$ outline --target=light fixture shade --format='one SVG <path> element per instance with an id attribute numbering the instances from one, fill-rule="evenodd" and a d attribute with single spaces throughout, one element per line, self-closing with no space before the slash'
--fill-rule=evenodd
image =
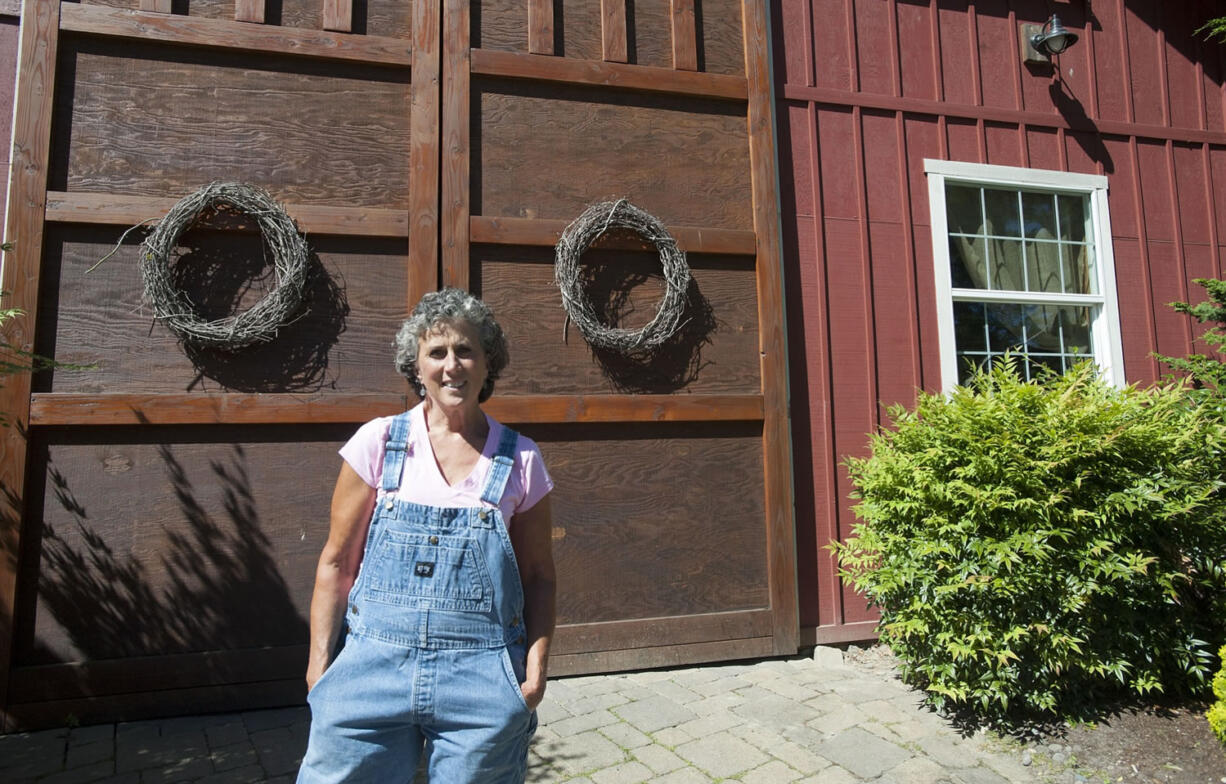
<path id="1" fill-rule="evenodd" d="M 1078 40 L 1078 35 L 1066 29 L 1057 15 L 1053 13 L 1048 22 L 1044 24 L 1041 32 L 1031 37 L 1031 45 L 1038 51 L 1048 56 L 1057 55 L 1065 51 Z"/>

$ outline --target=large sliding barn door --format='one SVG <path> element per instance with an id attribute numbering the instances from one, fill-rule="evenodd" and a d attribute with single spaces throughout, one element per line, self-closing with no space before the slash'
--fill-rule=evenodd
<path id="1" fill-rule="evenodd" d="M 437 286 L 438 17 L 418 19 L 430 6 L 369 0 L 355 18 L 345 2 L 264 2 L 109 0 L 105 3 L 25 0 L 15 149 L 3 287 L 27 314 L 10 337 L 58 360 L 97 365 L 4 379 L 3 410 L 16 424 L 3 431 L 3 556 L 0 560 L 0 702 L 9 728 L 301 702 L 310 593 L 341 444 L 361 420 L 405 407 L 409 390 L 391 369 L 390 340 L 410 303 Z M 298 221 L 316 258 L 306 293 L 308 310 L 264 346 L 229 353 L 184 347 L 142 307 L 138 232 L 91 272 L 129 226 L 161 215 L 179 199 L 213 180 L 246 182 L 270 190 Z M 250 220 L 230 217 L 182 237 L 178 283 L 211 319 L 227 315 L 259 296 L 263 252 Z M 320 30 L 365 26 L 360 35 Z"/>
<path id="2" fill-rule="evenodd" d="M 775 169 L 769 109 L 764 1 L 695 0 L 606 0 L 578 3 L 547 0 L 443 0 L 441 228 L 442 281 L 479 292 L 496 310 L 512 341 L 512 362 L 488 409 L 538 439 L 556 481 L 554 546 L 561 575 L 554 672 L 591 671 L 795 652 L 798 634 Z M 686 327 L 656 358 L 645 362 L 591 349 L 565 317 L 553 279 L 553 246 L 561 229 L 593 202 L 625 197 L 662 220 L 687 252 L 693 276 Z M 651 317 L 662 286 L 659 262 L 632 234 L 585 256 L 589 294 L 598 309 L 625 326 L 640 326 Z"/>
<path id="3" fill-rule="evenodd" d="M 559 673 L 793 652 L 797 625 L 774 163 L 768 109 L 764 4 L 731 0 L 604 3 L 296 0 L 193 0 L 184 7 L 166 0 L 25 0 L 7 240 L 1 288 L 27 315 L 9 325 L 7 339 L 64 362 L 96 364 L 4 379 L 0 407 L 12 425 L 0 431 L 0 698 L 5 728 L 293 703 L 302 699 L 307 611 L 340 445 L 360 421 L 410 405 L 412 394 L 391 370 L 389 340 L 412 302 L 441 283 L 472 287 L 493 303 L 510 334 L 514 359 L 488 409 L 538 439 L 557 481 L 554 537 L 560 572 Z M 298 221 L 315 255 L 306 313 L 265 346 L 229 354 L 183 346 L 142 307 L 136 231 L 102 264 L 126 227 L 162 215 L 176 200 L 215 179 L 248 182 L 271 191 Z M 552 245 L 560 228 L 591 201 L 625 196 L 664 220 L 688 252 L 694 280 L 685 333 L 651 364 L 595 355 L 564 320 L 552 275 Z M 249 219 L 220 216 L 183 237 L 177 281 L 211 318 L 226 315 L 260 297 L 261 245 Z M 587 255 L 593 298 L 624 325 L 643 323 L 659 292 L 658 261 L 625 237 Z"/>

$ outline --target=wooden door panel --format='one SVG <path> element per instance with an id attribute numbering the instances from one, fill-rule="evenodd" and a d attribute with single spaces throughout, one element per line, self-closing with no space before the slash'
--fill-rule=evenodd
<path id="1" fill-rule="evenodd" d="M 324 524 L 331 490 L 326 482 L 301 483 L 302 475 L 325 477 L 336 473 L 337 451 L 352 428 L 336 425 L 321 427 L 128 428 L 50 432 L 33 450 L 31 469 L 43 507 L 35 512 L 23 552 L 23 579 L 38 586 L 20 605 L 14 667 L 303 644 L 314 568 L 328 530 Z"/>
<path id="2" fill-rule="evenodd" d="M 638 363 L 609 352 L 599 352 L 599 360 L 576 327 L 567 322 L 553 278 L 553 249 L 537 247 L 474 245 L 472 286 L 494 307 L 513 347 L 512 362 L 498 382 L 498 395 L 563 395 L 629 392 L 664 394 L 682 390 L 697 394 L 756 394 L 760 392 L 757 316 L 753 259 L 741 256 L 689 254 L 692 278 L 690 317 L 680 334 L 652 363 Z M 656 253 L 594 250 L 584 258 L 601 270 L 594 278 L 591 294 L 594 303 L 614 302 L 627 328 L 639 328 L 653 316 L 663 290 Z"/>
<path id="3" fill-rule="evenodd" d="M 752 229 L 750 169 L 743 104 L 699 98 L 614 92 L 579 86 L 483 79 L 473 79 L 471 201 L 472 215 L 574 220 L 593 201 L 626 197 L 667 224 L 739 229 Z"/>
<path id="4" fill-rule="evenodd" d="M 525 427 L 538 441 L 559 491 L 553 505 L 555 556 L 559 565 L 559 624 L 568 625 L 768 608 L 764 542 L 760 533 L 763 510 L 760 428 L 753 423 L 700 423 Z"/>
<path id="5" fill-rule="evenodd" d="M 62 225 L 49 230 L 43 272 L 43 297 L 39 307 L 38 352 L 64 362 L 97 365 L 86 369 L 56 369 L 39 375 L 33 388 L 36 393 L 149 394 L 235 391 L 253 393 L 318 393 L 339 387 L 353 394 L 373 393 L 404 394 L 404 382 L 392 371 L 389 343 L 404 316 L 407 281 L 406 244 L 403 239 L 312 236 L 309 241 L 317 262 L 304 293 L 306 312 L 282 330 L 276 341 L 237 352 L 181 347 L 172 333 L 158 325 L 151 327 L 148 307 L 141 303 L 142 284 L 138 268 L 140 245 L 130 241 L 90 273 L 86 271 L 113 250 L 117 232 L 113 227 Z M 255 233 L 189 232 L 181 242 L 184 254 L 176 264 L 180 284 L 207 317 L 220 318 L 264 295 L 267 279 L 247 290 L 251 281 L 265 276 L 260 238 Z"/>
<path id="6" fill-rule="evenodd" d="M 51 189 L 145 196 L 184 195 L 214 180 L 260 183 L 278 199 L 293 203 L 406 209 L 409 196 L 409 76 L 407 70 L 279 57 L 256 53 L 222 52 L 75 36 L 60 42 Z"/>
<path id="7" fill-rule="evenodd" d="M 698 70 L 707 73 L 745 75 L 745 62 L 740 0 L 699 0 L 693 34 Z M 632 64 L 670 68 L 674 67 L 673 52 L 672 17 L 669 0 L 640 1 L 628 4 L 627 31 L 627 61 Z M 588 0 L 562 0 L 548 3 L 553 31 L 553 54 L 567 59 L 602 61 L 602 34 L 599 4 Z M 472 47 L 479 49 L 518 52 L 528 52 L 528 24 L 525 0 L 480 0 L 473 3 Z"/>
<path id="8" fill-rule="evenodd" d="M 411 4 L 398 0 L 366 0 L 353 5 L 357 7 L 353 22 L 353 32 L 359 34 L 371 33 L 383 36 L 406 39 L 411 37 Z M 323 4 L 317 0 L 281 0 L 274 5 L 269 2 L 265 16 L 265 23 L 276 27 L 318 30 L 323 28 Z M 232 21 L 236 18 L 236 0 L 191 0 L 180 7 L 178 3 L 171 4 L 176 15 Z M 137 7 L 133 0 L 83 0 L 82 4 L 128 9 Z"/>

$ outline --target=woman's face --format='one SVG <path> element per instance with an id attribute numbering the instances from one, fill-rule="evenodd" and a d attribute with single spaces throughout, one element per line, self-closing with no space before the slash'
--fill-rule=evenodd
<path id="1" fill-rule="evenodd" d="M 464 321 L 444 323 L 426 333 L 419 342 L 417 361 L 418 373 L 428 398 L 432 403 L 447 407 L 477 405 L 480 393 L 488 373 L 485 355 L 481 345 L 476 327 Z"/>

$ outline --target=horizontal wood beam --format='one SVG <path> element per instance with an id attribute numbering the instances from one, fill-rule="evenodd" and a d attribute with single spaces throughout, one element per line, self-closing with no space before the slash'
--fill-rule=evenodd
<path id="1" fill-rule="evenodd" d="M 491 398 L 483 407 L 494 419 L 511 424 L 532 423 L 615 423 L 703 421 L 760 421 L 763 417 L 763 404 L 761 395 L 544 395 L 522 396 L 507 395 Z"/>
<path id="2" fill-rule="evenodd" d="M 31 427 L 80 426 L 214 424 L 360 423 L 377 416 L 399 413 L 415 402 L 406 395 L 334 395 L 326 397 L 285 394 L 255 394 L 233 393 L 211 394 L 37 393 L 31 396 Z M 484 407 L 493 417 L 508 423 L 585 423 L 715 421 L 755 421 L 763 419 L 763 403 L 760 395 L 607 395 L 507 396 L 492 398 Z"/>
<path id="3" fill-rule="evenodd" d="M 1226 145 L 1226 132 L 1191 128 L 1139 124 L 1119 121 L 1085 118 L 1071 121 L 1059 114 L 963 104 L 918 98 L 892 96 L 786 84 L 782 90 L 785 100 L 804 101 L 843 107 L 868 109 L 993 122 L 1037 128 L 1054 129 L 1165 141 Z"/>
<path id="4" fill-rule="evenodd" d="M 305 681 L 300 674 L 285 679 L 224 685 L 70 698 L 61 700 L 24 703 L 10 702 L 0 714 L 8 731 L 37 730 L 64 727 L 65 717 L 73 717 L 85 724 L 112 722 L 119 718 L 126 721 L 153 718 L 301 705 L 306 697 Z"/>
<path id="5" fill-rule="evenodd" d="M 0 16 L 6 16 L 19 17 L 21 13 L 22 0 L 0 0 Z"/>
<path id="6" fill-rule="evenodd" d="M 23 667 L 14 670 L 12 701 L 17 703 L 40 702 L 72 698 L 83 693 L 96 696 L 211 686 L 230 686 L 242 683 L 279 680 L 305 667 L 308 653 L 307 644 L 283 646 L 158 655 Z"/>
<path id="7" fill-rule="evenodd" d="M 473 74 L 559 83 L 609 87 L 644 92 L 665 93 L 742 101 L 748 100 L 748 83 L 744 77 L 722 74 L 692 72 L 656 67 L 555 57 L 543 57 L 527 54 L 474 48 L 471 52 L 471 70 Z"/>
<path id="8" fill-rule="evenodd" d="M 215 394 L 36 393 L 31 400 L 31 425 L 36 426 L 52 426 L 217 424 L 358 423 L 379 416 L 399 413 L 409 406 L 408 396 L 392 395 L 335 395 L 327 397 L 286 394 L 255 394 L 231 393 Z"/>
<path id="9" fill-rule="evenodd" d="M 47 192 L 46 220 L 53 222 L 130 226 L 152 218 L 161 218 L 177 203 L 177 199 L 76 192 Z M 408 214 L 406 210 L 318 205 L 284 204 L 286 210 L 304 233 L 350 236 L 408 237 Z M 214 228 L 255 231 L 255 222 L 242 220 L 242 216 L 227 215 L 204 225 Z"/>
<path id="10" fill-rule="evenodd" d="M 689 666 L 702 662 L 724 662 L 774 655 L 774 641 L 772 636 L 754 638 L 716 641 L 677 645 L 663 645 L 634 649 L 550 655 L 549 670 L 551 676 L 562 676 L 639 670 L 653 668 Z"/>
<path id="11" fill-rule="evenodd" d="M 665 645 L 681 645 L 714 640 L 740 639 L 770 635 L 772 630 L 772 614 L 770 610 L 760 609 L 590 623 L 576 624 L 559 623 L 551 651 L 554 655 L 641 648 Z"/>
<path id="12" fill-rule="evenodd" d="M 563 220 L 555 220 L 502 217 L 472 216 L 470 220 L 470 242 L 475 243 L 550 246 L 555 246 L 568 223 Z M 677 226 L 668 226 L 668 230 L 683 251 L 698 253 L 755 255 L 757 247 L 754 231 Z M 637 244 L 612 239 L 609 243 L 600 243 L 600 247 L 636 249 L 647 243 Z"/>
<path id="13" fill-rule="evenodd" d="M 60 30 L 117 38 L 242 51 L 267 55 L 272 53 L 317 59 L 409 68 L 412 64 L 409 41 L 390 37 L 348 34 L 288 27 L 255 25 L 227 20 L 164 14 L 76 3 L 62 3 Z"/>
<path id="14" fill-rule="evenodd" d="M 856 622 L 815 627 L 802 627 L 800 631 L 800 645 L 804 647 L 816 645 L 834 645 L 875 640 L 878 638 L 878 621 L 862 621 Z"/>

